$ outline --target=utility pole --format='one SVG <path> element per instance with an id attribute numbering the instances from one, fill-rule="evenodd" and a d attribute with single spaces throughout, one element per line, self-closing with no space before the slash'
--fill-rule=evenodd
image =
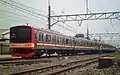
<path id="1" fill-rule="evenodd" d="M 86 0 L 86 13 L 87 15 L 89 11 L 88 6 L 88 0 Z M 87 25 L 87 39 L 90 40 L 89 36 L 89 32 L 88 23 Z"/>
<path id="2" fill-rule="evenodd" d="M 86 13 L 87 15 L 89 10 L 88 7 L 88 0 L 86 0 Z"/>
<path id="3" fill-rule="evenodd" d="M 50 0 L 48 0 L 48 29 L 51 29 L 51 11 Z"/>

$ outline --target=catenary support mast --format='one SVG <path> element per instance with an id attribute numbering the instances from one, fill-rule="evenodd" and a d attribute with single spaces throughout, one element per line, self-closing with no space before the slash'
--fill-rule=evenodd
<path id="1" fill-rule="evenodd" d="M 48 0 L 48 29 L 51 29 L 51 11 L 50 0 Z"/>

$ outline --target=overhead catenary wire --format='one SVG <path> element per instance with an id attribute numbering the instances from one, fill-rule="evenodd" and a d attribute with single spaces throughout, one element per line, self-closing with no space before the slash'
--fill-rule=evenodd
<path id="1" fill-rule="evenodd" d="M 1 4 L 5 4 L 11 7 L 12 8 L 14 8 L 18 10 L 28 14 L 36 18 L 38 18 L 44 21 L 48 19 L 42 18 L 38 15 L 33 13 L 33 12 L 30 11 L 20 7 L 9 3 L 5 1 L 1 0 L 0 1 Z"/>
<path id="2" fill-rule="evenodd" d="M 35 25 L 39 23 L 35 22 L 33 23 L 25 19 L 19 18 L 14 16 L 6 15 L 9 17 L 5 18 L 7 21 L 7 19 L 12 20 L 19 22 L 27 23 L 34 24 Z M 2 15 L 0 15 L 2 17 L 3 16 L 2 20 L 3 19 L 4 19 L 4 16 Z"/>
<path id="3" fill-rule="evenodd" d="M 20 5 L 21 6 L 25 6 L 23 7 L 29 8 L 33 10 L 34 10 L 45 13 L 45 14 L 48 13 L 42 10 L 33 8 L 28 6 L 15 1 L 11 0 L 8 0 L 13 2 Z M 47 17 L 47 16 L 42 15 L 42 16 Z"/>
<path id="4" fill-rule="evenodd" d="M 39 16 L 46 17 L 48 17 L 39 13 L 34 12 L 36 10 L 40 12 L 44 12 L 45 13 L 44 11 L 40 10 L 28 6 L 30 6 L 25 5 L 18 2 L 12 0 L 0 0 L 6 3 L 6 2 L 14 6 L 21 8 L 21 9 L 25 10 L 37 15 L 39 15 Z M 30 10 L 28 10 L 29 8 Z M 11 3 L 10 2 L 11 2 Z M 32 9 L 32 10 L 31 10 Z M 34 11 L 33 10 L 34 10 Z"/>
<path id="5" fill-rule="evenodd" d="M 37 22 L 44 23 L 40 21 L 42 20 L 40 20 L 30 17 L 23 15 L 22 15 L 8 11 L 0 9 L 0 12 L 9 13 L 13 15 L 18 16 L 21 18 L 21 17 L 25 17 L 23 18 L 26 19 L 30 18 L 28 19 L 34 21 L 32 20 L 37 21 L 39 21 Z"/>
<path id="6" fill-rule="evenodd" d="M 68 28 L 63 26 L 60 24 L 57 25 L 65 29 L 74 33 L 78 33 Z"/>
<path id="7" fill-rule="evenodd" d="M 0 3 L 10 6 L 12 8 L 14 8 L 21 11 L 25 13 L 27 13 L 32 16 L 39 18 L 41 18 L 39 16 L 41 16 L 41 15 L 33 12 L 20 7 L 15 5 L 12 3 L 7 2 L 4 0 L 0 0 Z M 61 25 L 60 26 L 66 29 L 75 33 L 77 33 L 72 30 Z M 48 16 L 42 16 L 42 17 L 46 18 Z M 8 1 L 12 1 L 12 2 L 14 1 L 10 0 Z M 36 16 L 36 15 L 40 15 L 38 16 Z M 22 5 L 21 3 L 20 5 Z M 18 4 L 19 4 L 19 3 L 18 2 Z M 34 14 L 34 15 L 33 16 L 33 14 Z M 42 18 L 42 20 L 43 20 L 43 19 Z M 69 27 L 70 27 L 70 26 L 69 25 Z"/>

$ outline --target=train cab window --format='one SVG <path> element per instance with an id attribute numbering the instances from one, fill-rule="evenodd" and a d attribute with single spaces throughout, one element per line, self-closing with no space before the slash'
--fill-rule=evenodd
<path id="1" fill-rule="evenodd" d="M 10 30 L 10 42 L 19 43 L 24 43 L 31 42 L 31 33 L 32 31 L 30 30 L 32 29 L 26 26 L 14 26 L 16 27 L 11 27 Z"/>
<path id="2" fill-rule="evenodd" d="M 44 35 L 45 34 L 41 33 L 39 35 L 39 41 L 44 41 Z"/>
<path id="3" fill-rule="evenodd" d="M 46 42 L 51 42 L 51 35 L 46 34 Z"/>

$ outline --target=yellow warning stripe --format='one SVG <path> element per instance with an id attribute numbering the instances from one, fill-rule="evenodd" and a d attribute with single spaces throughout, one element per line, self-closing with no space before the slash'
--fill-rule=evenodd
<path id="1" fill-rule="evenodd" d="M 75 46 L 75 48 L 91 48 L 91 49 L 95 47 L 93 47 L 83 46 Z"/>
<path id="2" fill-rule="evenodd" d="M 48 46 L 56 46 L 67 47 L 72 47 L 72 46 L 59 44 L 49 44 L 43 43 L 45 44 L 41 43 L 37 43 L 37 45 L 41 45 Z"/>
<path id="3" fill-rule="evenodd" d="M 11 43 L 10 45 L 11 49 L 13 47 L 34 47 L 34 43 Z"/>
<path id="4" fill-rule="evenodd" d="M 57 44 L 53 44 L 49 43 L 51 44 L 46 43 L 48 44 L 43 43 L 45 44 L 41 43 L 37 43 L 37 45 L 52 46 L 63 47 L 69 47 L 82 48 L 89 48 L 93 49 L 94 47 L 81 46 L 73 46 L 67 45 Z M 11 48 L 16 47 L 21 47 L 19 48 L 26 47 L 34 47 L 36 45 L 33 43 L 11 43 L 10 46 Z"/>

